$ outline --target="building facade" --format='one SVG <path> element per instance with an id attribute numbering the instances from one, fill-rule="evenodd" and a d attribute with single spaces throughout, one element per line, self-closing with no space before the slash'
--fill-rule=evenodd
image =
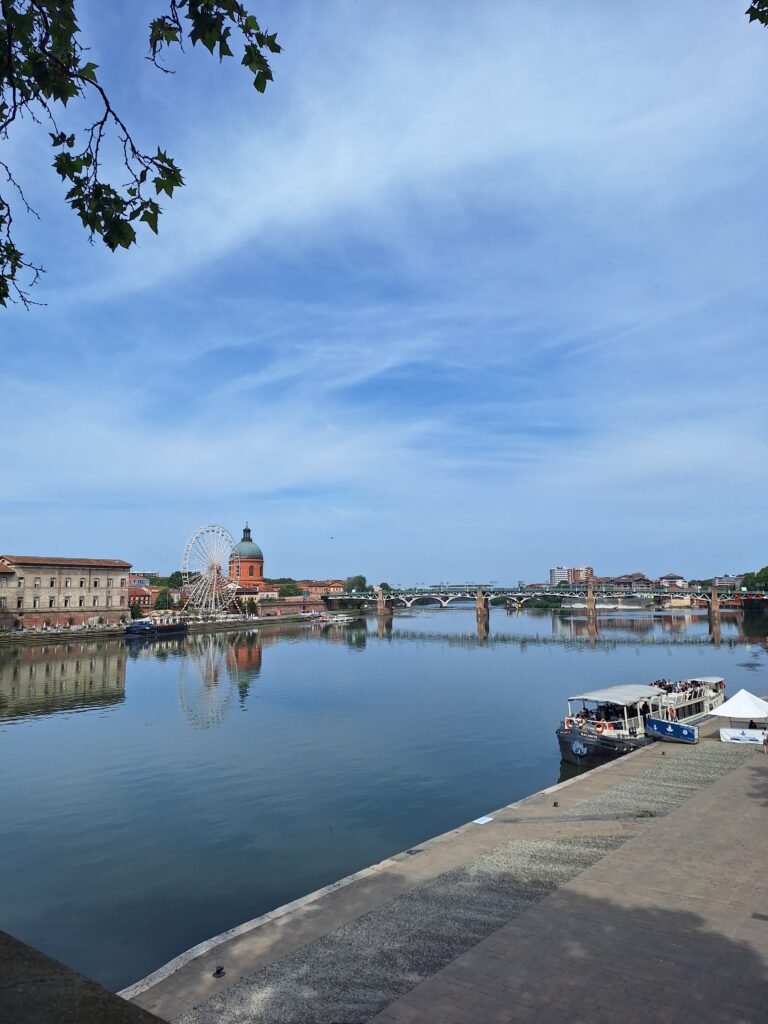
<path id="1" fill-rule="evenodd" d="M 297 587 L 302 593 L 305 592 L 310 596 L 337 595 L 343 594 L 345 589 L 345 580 L 303 580 L 297 582 Z"/>
<path id="2" fill-rule="evenodd" d="M 238 555 L 239 562 L 234 559 L 230 561 L 229 575 L 238 582 L 238 595 L 254 596 L 264 589 L 264 579 L 263 572 L 264 558 L 260 547 L 252 540 L 250 528 L 246 522 L 241 540 L 235 547 L 233 553 Z"/>
<path id="3" fill-rule="evenodd" d="M 549 579 L 550 585 L 554 586 L 560 583 L 579 583 L 594 579 L 594 572 L 593 568 L 589 566 L 573 567 L 568 567 L 558 566 L 549 569 Z"/>
<path id="4" fill-rule="evenodd" d="M 687 585 L 687 580 L 678 574 L 668 573 L 660 577 L 658 582 L 661 587 L 667 588 L 678 589 L 685 588 Z"/>
<path id="5" fill-rule="evenodd" d="M 6 629 L 49 626 L 116 624 L 129 616 L 129 582 L 130 562 L 114 559 L 87 559 L 0 555 L 0 628 Z"/>
<path id="6" fill-rule="evenodd" d="M 569 570 L 565 567 L 560 566 L 550 568 L 549 573 L 549 583 L 554 586 L 560 583 L 569 581 L 569 575 L 568 577 Z"/>

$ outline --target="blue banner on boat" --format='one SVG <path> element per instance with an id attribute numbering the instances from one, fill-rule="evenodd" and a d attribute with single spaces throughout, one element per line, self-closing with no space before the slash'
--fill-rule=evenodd
<path id="1" fill-rule="evenodd" d="M 657 739 L 693 744 L 698 742 L 698 728 L 694 726 L 655 718 L 647 717 L 645 723 L 646 734 Z"/>

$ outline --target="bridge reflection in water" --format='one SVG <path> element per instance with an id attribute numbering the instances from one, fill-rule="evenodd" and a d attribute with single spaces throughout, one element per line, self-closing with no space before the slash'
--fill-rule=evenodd
<path id="1" fill-rule="evenodd" d="M 538 620 L 549 625 L 548 631 L 522 634 L 504 631 L 497 623 L 494 633 L 490 624 L 490 616 L 477 615 L 475 631 L 460 633 L 437 630 L 432 631 L 408 630 L 408 613 L 398 617 L 398 628 L 393 630 L 393 615 L 377 616 L 377 636 L 381 639 L 432 641 L 456 646 L 499 645 L 515 645 L 523 648 L 530 645 L 559 645 L 615 647 L 637 645 L 671 645 L 718 646 L 722 643 L 733 648 L 751 642 L 768 650 L 765 634 L 768 630 L 768 619 L 762 617 L 752 620 L 741 611 L 723 612 L 714 624 L 705 613 L 692 612 L 664 614 L 640 613 L 633 615 L 603 615 L 598 622 L 594 617 L 552 611 L 540 613 Z M 516 620 L 527 613 L 508 610 L 503 618 L 494 617 L 496 623 L 507 618 Z M 707 621 L 707 633 L 689 634 L 688 630 L 702 625 Z M 728 631 L 724 640 L 721 632 L 723 623 Z M 434 610 L 435 618 L 439 620 L 440 611 Z"/>
<path id="2" fill-rule="evenodd" d="M 178 706 L 186 723 L 194 729 L 216 728 L 234 706 L 244 707 L 253 683 L 260 677 L 265 649 L 293 636 L 302 640 L 345 645 L 352 651 L 363 651 L 371 638 L 464 647 L 489 646 L 584 646 L 609 648 L 636 645 L 726 645 L 732 648 L 749 642 L 768 651 L 768 617 L 723 610 L 714 622 L 705 612 L 603 614 L 599 621 L 589 616 L 554 611 L 537 613 L 495 610 L 492 620 L 489 608 L 477 609 L 474 631 L 409 629 L 409 620 L 420 612 L 402 610 L 395 616 L 391 607 L 376 617 L 374 626 L 363 620 L 319 634 L 286 623 L 278 629 L 191 635 L 187 637 L 127 642 L 117 639 L 0 647 L 0 721 L 121 705 L 125 700 L 127 662 L 178 660 L 177 691 Z M 504 630 L 504 623 L 524 620 L 535 629 L 524 634 Z M 708 617 L 708 633 L 689 632 L 701 627 Z M 440 610 L 427 613 L 432 621 L 440 622 Z M 538 622 L 547 628 L 536 631 Z"/>

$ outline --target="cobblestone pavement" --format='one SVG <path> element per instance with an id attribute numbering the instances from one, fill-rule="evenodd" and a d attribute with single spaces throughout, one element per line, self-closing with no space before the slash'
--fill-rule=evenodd
<path id="1" fill-rule="evenodd" d="M 702 844 L 697 827 L 721 837 L 722 796 L 710 807 L 708 796 L 729 782 L 741 793 L 745 774 L 762 759 L 741 747 L 704 742 L 693 748 L 648 749 L 575 781 L 552 796 L 544 794 L 498 813 L 489 825 L 465 828 L 417 849 L 421 857 L 403 855 L 390 872 L 372 880 L 355 910 L 335 911 L 340 923 L 292 947 L 285 936 L 306 926 L 302 919 L 287 920 L 276 946 L 285 952 L 274 955 L 255 943 L 260 929 L 240 939 L 236 951 L 220 945 L 206 959 L 205 983 L 200 978 L 200 964 L 195 962 L 135 1000 L 180 1024 L 199 1024 L 259 1021 L 268 1024 L 360 1024 L 373 1019 L 388 1024 L 413 1020 L 455 1021 L 595 1019 L 595 999 L 579 1004 L 567 964 L 592 972 L 616 961 L 617 949 L 626 949 L 625 934 L 648 956 L 633 970 L 634 990 L 624 969 L 599 981 L 600 996 L 615 1018 L 620 991 L 634 992 L 633 999 L 666 974 L 648 966 L 680 960 L 685 946 L 669 936 L 705 934 L 688 904 L 697 898 L 690 886 L 705 877 L 709 886 L 730 872 L 722 858 L 713 870 L 710 845 Z M 229 984 L 219 992 L 210 978 L 211 957 L 227 967 Z M 698 953 L 711 960 L 725 954 L 724 939 L 711 937 Z M 704 804 L 682 831 L 673 823 L 698 802 Z M 643 898 L 623 905 L 639 878 L 643 883 Z M 620 900 L 605 881 L 611 871 L 621 881 Z M 542 964 L 548 964 L 554 978 L 541 985 Z M 670 875 L 680 883 L 673 893 L 666 884 Z M 703 855 L 708 865 L 702 874 L 695 859 Z M 633 930 L 625 928 L 631 903 Z M 686 865 L 681 873 L 673 869 L 680 859 Z M 233 971 L 230 952 L 239 956 Z M 190 989 L 199 997 L 190 1005 Z M 552 963 L 555 951 L 563 966 Z"/>

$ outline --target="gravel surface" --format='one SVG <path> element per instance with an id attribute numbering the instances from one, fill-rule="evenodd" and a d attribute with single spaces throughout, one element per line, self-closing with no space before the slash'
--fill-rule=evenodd
<path id="1" fill-rule="evenodd" d="M 697 793 L 736 767 L 754 753 L 754 748 L 706 741 L 686 749 L 685 756 L 671 757 L 635 778 L 627 781 L 601 794 L 583 800 L 562 815 L 562 820 L 649 814 L 657 816 L 669 813 Z"/>
<path id="2" fill-rule="evenodd" d="M 179 1018 L 180 1024 L 210 1024 L 221 1021 L 252 1021 L 296 1024 L 360 1024 L 541 899 L 620 844 L 620 838 L 593 837 L 576 839 L 512 841 L 395 899 L 267 967 Z"/>
<path id="3" fill-rule="evenodd" d="M 513 840 L 390 901 L 257 972 L 178 1018 L 178 1024 L 246 1024 L 363 1024 L 376 1013 L 625 842 L 620 835 L 573 838 Z M 657 764 L 639 776 L 594 797 L 584 799 L 557 819 L 562 822 L 577 819 L 664 815 L 744 761 L 754 751 L 731 745 L 706 742 Z"/>

